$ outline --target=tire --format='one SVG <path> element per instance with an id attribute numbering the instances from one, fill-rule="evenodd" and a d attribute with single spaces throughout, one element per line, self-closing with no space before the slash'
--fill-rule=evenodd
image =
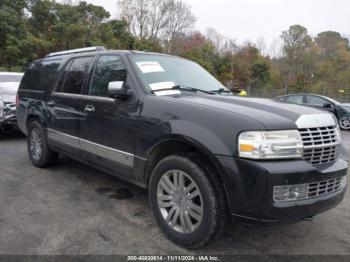
<path id="1" fill-rule="evenodd" d="M 214 239 L 219 236 L 225 226 L 227 216 L 227 212 L 225 199 L 214 171 L 198 155 L 190 154 L 184 155 L 174 155 L 167 157 L 160 161 L 153 171 L 151 176 L 149 188 L 149 200 L 151 209 L 154 216 L 163 233 L 173 242 L 180 246 L 187 248 L 198 248 L 204 246 Z M 194 186 L 191 190 L 188 189 Z M 171 194 L 172 190 L 175 193 Z M 196 191 L 200 192 L 197 195 Z"/>
<path id="2" fill-rule="evenodd" d="M 340 118 L 339 122 L 339 126 L 340 126 L 342 130 L 350 130 L 350 117 L 346 116 L 341 118 Z"/>
<path id="3" fill-rule="evenodd" d="M 33 121 L 29 123 L 28 130 L 27 145 L 29 157 L 34 166 L 39 168 L 43 168 L 54 164 L 57 162 L 59 155 L 58 153 L 51 150 L 48 145 L 46 133 L 41 124 L 37 121 Z"/>

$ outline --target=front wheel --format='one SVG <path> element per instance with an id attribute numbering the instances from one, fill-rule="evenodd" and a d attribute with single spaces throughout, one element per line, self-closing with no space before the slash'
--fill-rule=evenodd
<path id="1" fill-rule="evenodd" d="M 347 117 L 342 117 L 339 121 L 339 126 L 340 124 L 341 129 L 346 130 L 350 130 L 350 117 L 349 117 L 345 116 Z"/>
<path id="2" fill-rule="evenodd" d="M 203 246 L 218 235 L 224 226 L 225 214 L 222 196 L 220 192 L 214 177 L 210 177 L 206 169 L 196 157 L 174 155 L 164 159 L 157 165 L 152 174 L 150 184 L 149 193 L 150 205 L 155 218 L 163 232 L 170 240 L 179 245 L 188 248 L 195 248 Z"/>
<path id="3" fill-rule="evenodd" d="M 27 140 L 28 148 L 28 152 L 30 159 L 34 166 L 41 168 L 54 164 L 58 158 L 58 153 L 51 150 L 49 147 L 45 133 L 45 132 L 41 124 L 37 121 L 32 121 L 28 127 L 28 135 Z"/>

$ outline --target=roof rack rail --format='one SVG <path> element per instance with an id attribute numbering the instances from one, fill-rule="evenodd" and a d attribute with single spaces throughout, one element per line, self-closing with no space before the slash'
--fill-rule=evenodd
<path id="1" fill-rule="evenodd" d="M 91 52 L 104 51 L 108 50 L 105 47 L 101 46 L 94 46 L 96 47 L 91 47 L 81 48 L 69 50 L 56 52 L 50 53 L 47 55 L 46 56 L 46 57 L 50 57 L 57 56 L 73 54 L 78 53 Z"/>

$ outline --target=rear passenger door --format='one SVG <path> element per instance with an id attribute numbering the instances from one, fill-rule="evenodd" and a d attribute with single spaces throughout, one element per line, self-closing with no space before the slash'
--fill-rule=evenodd
<path id="1" fill-rule="evenodd" d="M 70 153 L 79 153 L 80 121 L 85 117 L 81 110 L 83 94 L 82 96 L 83 89 L 87 82 L 89 72 L 91 68 L 94 58 L 94 56 L 85 56 L 71 59 L 66 65 L 60 76 L 58 83 L 55 89 L 48 100 L 47 104 L 48 112 L 48 137 L 50 141 L 50 144 Z"/>
<path id="2" fill-rule="evenodd" d="M 97 165 L 123 175 L 130 176 L 134 163 L 135 140 L 138 123 L 138 117 L 140 109 L 140 104 L 137 98 L 136 92 L 127 100 L 119 100 L 113 99 L 108 96 L 108 82 L 123 81 L 130 91 L 135 91 L 132 82 L 128 75 L 126 66 L 122 57 L 114 54 L 105 54 L 96 58 L 96 62 L 92 74 L 90 82 L 86 91 L 86 95 L 82 103 L 82 112 L 84 116 L 81 122 L 81 135 L 80 146 L 82 150 L 83 157 Z"/>

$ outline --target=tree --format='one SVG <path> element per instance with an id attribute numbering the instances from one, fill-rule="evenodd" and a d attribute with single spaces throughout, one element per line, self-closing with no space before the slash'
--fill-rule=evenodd
<path id="1" fill-rule="evenodd" d="M 113 36 L 111 27 L 106 26 L 105 20 L 111 15 L 103 7 L 90 4 L 82 1 L 77 5 L 62 4 L 47 0 L 31 0 L 28 9 L 31 14 L 30 18 L 28 20 L 29 30 L 34 37 L 35 38 L 46 40 L 52 44 L 47 46 L 51 50 L 47 50 L 47 52 L 52 51 L 75 48 L 94 45 L 104 42 L 108 45 L 112 45 L 112 38 Z"/>
<path id="2" fill-rule="evenodd" d="M 119 0 L 119 6 L 121 10 L 121 19 L 127 22 L 129 31 L 132 34 L 139 40 L 149 39 L 152 41 L 161 43 L 166 48 L 164 48 L 167 52 L 171 52 L 175 48 L 174 43 L 178 37 L 187 32 L 191 28 L 195 21 L 194 16 L 191 11 L 191 8 L 180 0 Z"/>
<path id="3" fill-rule="evenodd" d="M 169 0 L 169 10 L 170 8 L 169 16 L 169 20 L 167 25 L 165 28 L 165 32 L 163 41 L 165 42 L 165 50 L 170 53 L 175 49 L 174 44 L 177 38 L 186 33 L 192 27 L 196 20 L 195 16 L 191 13 L 191 7 L 180 0 Z"/>
<path id="4" fill-rule="evenodd" d="M 306 28 L 302 26 L 298 25 L 294 25 L 289 28 L 289 30 L 283 32 L 281 36 L 282 39 L 284 43 L 283 44 L 283 50 L 285 57 L 287 60 L 291 65 L 296 63 L 300 61 L 305 54 L 310 48 L 312 43 L 312 38 L 309 36 Z"/>
<path id="5" fill-rule="evenodd" d="M 110 20 L 109 23 L 110 24 L 114 39 L 118 41 L 117 42 L 114 47 L 114 48 L 131 50 L 135 48 L 135 39 L 133 35 L 129 33 L 128 29 L 128 25 L 126 21 L 124 20 Z"/>
<path id="6" fill-rule="evenodd" d="M 122 0 L 118 2 L 121 9 L 121 18 L 127 22 L 129 26 L 129 32 L 136 36 L 137 38 L 141 39 L 147 36 L 148 32 L 148 28 L 147 27 L 149 23 L 151 6 L 151 0 Z"/>
<path id="7" fill-rule="evenodd" d="M 26 0 L 2 0 L 0 3 L 0 62 L 6 65 L 8 70 L 11 71 L 12 67 L 16 65 L 22 65 L 26 63 L 26 60 L 24 54 L 28 47 L 29 43 L 29 37 L 25 27 L 24 13 L 24 9 L 26 6 Z"/>
<path id="8" fill-rule="evenodd" d="M 308 34 L 307 30 L 305 27 L 298 25 L 293 25 L 287 31 L 283 31 L 281 37 L 283 41 L 283 50 L 284 58 L 288 66 L 288 77 L 289 82 L 298 86 L 303 85 L 305 81 L 304 82 L 306 73 L 304 69 L 307 69 L 305 58 L 307 54 L 311 49 L 313 44 L 312 39 Z"/>
<path id="9" fill-rule="evenodd" d="M 340 49 L 347 50 L 349 50 L 349 39 L 341 36 L 340 33 L 332 31 L 328 31 L 320 33 L 319 33 L 315 39 L 316 42 L 318 46 L 324 50 L 324 55 L 330 57 L 335 57 Z"/>
<path id="10" fill-rule="evenodd" d="M 219 53 L 221 50 L 223 46 L 224 37 L 219 33 L 218 33 L 216 29 L 212 28 L 208 28 L 206 31 L 206 36 L 208 40 L 212 42 L 212 43 L 215 47 L 217 52 Z"/>

